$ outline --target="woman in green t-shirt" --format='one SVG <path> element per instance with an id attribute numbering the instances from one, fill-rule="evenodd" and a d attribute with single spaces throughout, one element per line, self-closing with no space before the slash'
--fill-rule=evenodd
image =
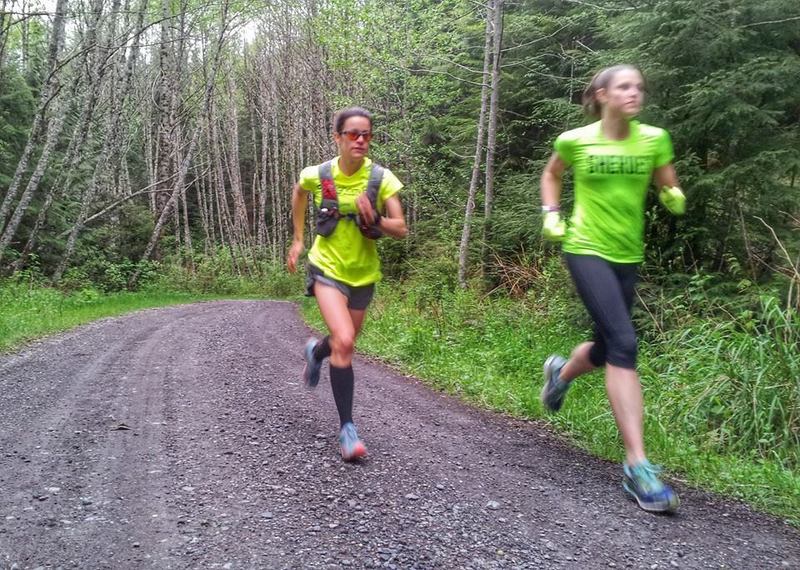
<path id="1" fill-rule="evenodd" d="M 354 382 L 352 362 L 355 341 L 360 331 L 377 282 L 381 279 L 380 263 L 374 239 L 364 236 L 369 229 L 397 239 L 405 237 L 408 233 L 398 193 L 403 184 L 387 169 L 377 170 L 367 155 L 372 137 L 372 115 L 362 107 L 353 107 L 340 111 L 334 118 L 334 139 L 340 155 L 325 164 L 305 167 L 293 188 L 292 201 L 293 240 L 286 263 L 290 272 L 296 272 L 298 260 L 304 249 L 305 215 L 310 194 L 318 211 L 324 199 L 338 201 L 333 213 L 335 228 L 317 234 L 308 256 L 308 275 L 306 294 L 315 297 L 330 334 L 320 341 L 309 339 L 304 350 L 306 364 L 303 375 L 306 386 L 313 388 L 318 384 L 323 359 L 330 356 L 330 377 L 333 394 L 340 420 L 340 451 L 345 462 L 366 456 L 366 448 L 358 436 L 352 417 Z M 366 191 L 372 174 L 378 189 L 374 208 Z"/>
<path id="2" fill-rule="evenodd" d="M 607 393 L 626 451 L 623 487 L 643 509 L 651 511 L 674 511 L 679 503 L 676 493 L 658 478 L 659 469 L 647 461 L 643 439 L 643 397 L 636 366 L 637 341 L 631 317 L 631 309 L 639 266 L 643 260 L 644 213 L 646 194 L 652 180 L 660 190 L 660 201 L 674 214 L 684 213 L 685 203 L 672 162 L 673 154 L 670 138 L 665 130 L 636 122 L 634 118 L 642 108 L 644 96 L 644 78 L 634 66 L 620 65 L 605 69 L 595 75 L 584 94 L 584 107 L 588 114 L 600 119 L 589 125 L 563 133 L 556 139 L 554 152 L 544 170 L 541 180 L 542 209 L 544 216 L 543 234 L 546 239 L 563 242 L 564 256 L 578 293 L 595 323 L 594 339 L 576 346 L 568 360 L 556 355 L 549 356 L 544 365 L 545 382 L 541 394 L 542 404 L 551 411 L 559 410 L 571 382 L 579 376 L 599 367 L 604 367 Z M 575 203 L 568 227 L 561 219 L 559 208 L 563 173 L 570 166 L 574 172 Z"/>

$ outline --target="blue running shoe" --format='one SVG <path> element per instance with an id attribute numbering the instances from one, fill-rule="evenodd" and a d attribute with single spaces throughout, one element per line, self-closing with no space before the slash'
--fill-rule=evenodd
<path id="1" fill-rule="evenodd" d="M 340 449 L 343 460 L 349 462 L 354 461 L 366 456 L 367 451 L 365 446 L 358 436 L 355 426 L 352 422 L 347 422 L 341 429 L 339 439 L 340 445 Z"/>
<path id="2" fill-rule="evenodd" d="M 634 466 L 623 465 L 624 476 L 623 481 L 623 488 L 638 504 L 643 510 L 651 512 L 674 512 L 679 507 L 679 498 L 669 485 L 665 484 L 658 478 L 661 468 L 653 465 L 646 460 Z"/>
<path id="3" fill-rule="evenodd" d="M 319 381 L 322 362 L 323 361 L 315 359 L 314 352 L 317 342 L 314 338 L 309 338 L 304 348 L 304 356 L 306 363 L 303 372 L 303 379 L 306 387 L 312 389 L 316 387 Z"/>
<path id="4" fill-rule="evenodd" d="M 544 385 L 541 391 L 540 399 L 544 407 L 552 412 L 556 412 L 561 408 L 565 396 L 570 384 L 569 382 L 564 382 L 559 379 L 559 375 L 562 368 L 566 363 L 565 359 L 557 355 L 551 355 L 546 360 L 543 367 L 544 375 Z"/>

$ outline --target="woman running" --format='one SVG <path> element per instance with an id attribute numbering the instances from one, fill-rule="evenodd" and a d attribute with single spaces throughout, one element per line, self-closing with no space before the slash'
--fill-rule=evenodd
<path id="1" fill-rule="evenodd" d="M 643 509 L 650 511 L 674 511 L 680 502 L 676 493 L 658 478 L 659 468 L 647 461 L 643 438 L 643 401 L 641 385 L 636 370 L 637 340 L 631 317 L 631 309 L 639 267 L 643 260 L 644 201 L 652 179 L 660 190 L 659 199 L 673 215 L 683 214 L 686 199 L 678 186 L 669 134 L 663 129 L 639 123 L 634 118 L 642 108 L 645 88 L 644 79 L 636 67 L 618 64 L 596 74 L 584 93 L 584 110 L 591 116 L 600 120 L 587 126 L 565 132 L 555 140 L 555 150 L 544 170 L 541 180 L 543 235 L 546 239 L 563 242 L 564 257 L 578 293 L 596 325 L 593 340 L 578 345 L 567 360 L 557 355 L 549 356 L 544 365 L 545 381 L 540 400 L 551 411 L 559 410 L 573 379 L 598 367 L 604 366 L 607 393 L 625 449 L 623 487 Z M 559 209 L 563 173 L 569 167 L 573 167 L 575 202 L 568 228 L 561 219 Z"/>
<path id="2" fill-rule="evenodd" d="M 287 263 L 290 272 L 295 272 L 298 260 L 304 248 L 304 229 L 308 198 L 311 193 L 318 212 L 317 235 L 308 254 L 306 296 L 315 296 L 329 334 L 320 341 L 309 339 L 304 350 L 305 366 L 303 376 L 306 387 L 313 388 L 318 384 L 322 362 L 326 357 L 330 357 L 329 367 L 332 390 L 340 420 L 340 450 L 344 461 L 353 461 L 366 455 L 366 448 L 358 436 L 352 417 L 354 382 L 352 363 L 355 341 L 360 331 L 377 282 L 382 277 L 375 240 L 380 234 L 402 239 L 408 233 L 398 193 L 403 185 L 392 172 L 373 163 L 367 156 L 372 135 L 372 115 L 362 107 L 353 107 L 340 111 L 334 118 L 334 139 L 340 155 L 324 164 L 305 167 L 293 188 L 292 203 L 293 241 L 289 251 Z"/>

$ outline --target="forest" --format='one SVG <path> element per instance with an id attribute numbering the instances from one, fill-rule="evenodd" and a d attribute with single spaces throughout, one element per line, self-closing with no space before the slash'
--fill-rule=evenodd
<path id="1" fill-rule="evenodd" d="M 589 327 L 555 248 L 541 239 L 539 178 L 559 132 L 588 123 L 580 104 L 583 89 L 596 70 L 619 62 L 638 65 L 646 79 L 646 104 L 640 120 L 669 130 L 688 211 L 680 219 L 669 215 L 652 191 L 646 213 L 647 256 L 635 315 L 645 352 L 644 373 L 665 378 L 658 401 L 668 433 L 680 426 L 682 448 L 769 466 L 791 491 L 800 485 L 800 94 L 800 7 L 795 0 L 55 0 L 0 0 L 0 275 L 7 282 L 102 295 L 164 285 L 236 294 L 234 283 L 281 282 L 291 236 L 290 191 L 302 167 L 333 157 L 332 118 L 336 109 L 358 104 L 375 113 L 372 158 L 392 169 L 404 183 L 402 198 L 411 233 L 408 240 L 380 242 L 386 283 L 383 311 L 409 316 L 375 328 L 393 336 L 396 361 L 424 360 L 419 346 L 444 337 L 455 346 L 464 324 L 491 337 L 490 312 L 525 340 L 529 329 L 511 316 L 521 314 L 573 337 Z M 501 407 L 520 414 L 532 404 L 504 386 Z M 735 481 L 727 490 L 771 507 L 767 492 L 743 491 Z M 440 381 L 444 387 L 493 405 L 496 397 Z M 567 180 L 562 206 L 569 211 L 572 191 Z M 690 473 L 693 467 L 677 457 L 673 465 Z M 504 354 L 500 371 L 517 357 Z M 603 453 L 587 434 L 584 445 Z M 434 380 L 448 374 L 430 368 Z"/>

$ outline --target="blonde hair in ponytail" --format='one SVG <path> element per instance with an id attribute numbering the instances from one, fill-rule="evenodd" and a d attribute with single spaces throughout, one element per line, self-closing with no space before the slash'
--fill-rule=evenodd
<path id="1" fill-rule="evenodd" d="M 607 88 L 617 73 L 624 70 L 641 72 L 637 67 L 627 64 L 621 64 L 608 67 L 601 70 L 594 75 L 585 90 L 582 97 L 582 102 L 584 111 L 589 117 L 597 118 L 601 117 L 602 107 L 596 96 L 598 90 Z"/>

